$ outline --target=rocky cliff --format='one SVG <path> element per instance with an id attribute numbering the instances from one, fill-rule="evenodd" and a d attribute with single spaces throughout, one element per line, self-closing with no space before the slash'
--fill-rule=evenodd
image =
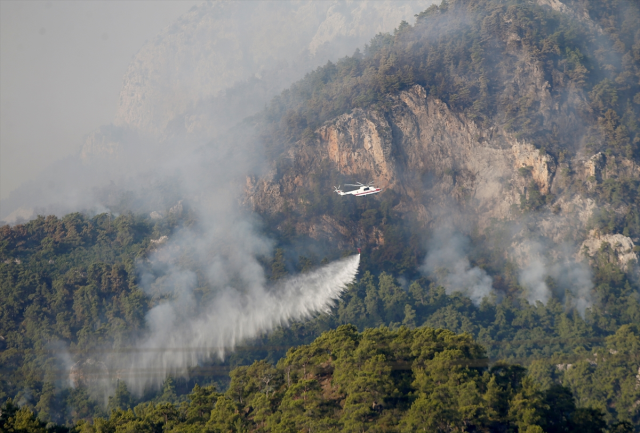
<path id="1" fill-rule="evenodd" d="M 392 106 L 387 111 L 357 109 L 341 116 L 318 129 L 314 140 L 297 142 L 287 153 L 285 162 L 269 177 L 248 183 L 248 197 L 253 206 L 261 212 L 272 213 L 281 211 L 285 206 L 290 209 L 303 204 L 295 198 L 300 197 L 312 173 L 320 171 L 327 162 L 347 179 L 354 181 L 371 181 L 386 190 L 392 189 L 402 194 L 401 210 L 412 214 L 426 224 L 440 218 L 449 218 L 441 212 L 455 203 L 476 216 L 479 226 L 485 226 L 493 219 L 509 219 L 514 217 L 514 206 L 519 209 L 520 197 L 527 194 L 533 183 L 542 194 L 547 194 L 551 189 L 556 171 L 556 164 L 552 157 L 499 128 L 482 129 L 463 115 L 452 112 L 444 102 L 426 95 L 424 87 L 417 85 L 390 98 Z"/>
<path id="2" fill-rule="evenodd" d="M 594 200 L 569 189 L 552 156 L 499 127 L 482 128 L 461 114 L 455 113 L 441 100 L 428 96 L 421 85 L 388 97 L 388 109 L 356 109 L 327 123 L 315 131 L 315 139 L 296 141 L 265 178 L 247 178 L 247 203 L 264 215 L 302 210 L 306 204 L 304 198 L 315 175 L 327 172 L 327 166 L 349 181 L 371 181 L 385 190 L 379 197 L 360 198 L 347 196 L 340 200 L 377 200 L 391 190 L 401 197 L 395 208 L 406 219 L 416 220 L 425 227 L 435 228 L 454 225 L 483 230 L 497 221 L 525 224 L 536 232 L 537 237 L 546 238 L 556 244 L 569 243 L 576 246 L 587 238 L 580 250 L 584 254 L 593 256 L 602 243 L 611 240 L 587 235 L 587 227 L 598 207 Z M 317 239 L 328 239 L 344 246 L 365 240 L 374 245 L 384 244 L 384 238 L 378 229 L 366 233 L 361 227 L 345 225 L 329 215 L 323 215 L 313 220 L 298 220 L 295 231 Z M 599 154 L 585 160 L 578 158 L 560 164 L 575 170 L 574 182 L 588 186 L 595 175 L 602 181 L 607 166 L 611 177 L 637 176 L 635 164 L 629 160 L 605 162 L 606 156 Z M 625 264 L 635 257 L 632 239 L 616 234 L 615 245 L 624 244 L 621 259 Z M 526 213 L 526 204 L 534 195 L 542 198 L 543 207 L 532 213 Z M 517 235 L 513 237 L 515 260 L 526 239 Z"/>
<path id="3" fill-rule="evenodd" d="M 297 214 L 305 217 L 280 218 L 281 227 L 295 225 L 296 233 L 347 245 L 366 241 L 379 246 L 386 241 L 375 228 L 384 225 L 381 220 L 367 231 L 353 221 L 363 218 L 367 205 L 348 217 L 339 217 L 341 202 L 333 198 L 328 205 L 321 204 L 319 188 L 328 195 L 333 184 L 372 181 L 385 190 L 381 195 L 365 198 L 343 197 L 339 200 L 388 200 L 402 219 L 415 221 L 419 227 L 437 229 L 450 224 L 482 235 L 488 228 L 507 227 L 512 252 L 541 249 L 537 246 L 522 248 L 523 243 L 558 247 L 561 254 L 575 256 L 596 254 L 603 238 L 593 235 L 593 227 L 625 237 L 623 249 L 615 253 L 626 263 L 631 260 L 640 222 L 634 207 L 640 172 L 637 165 L 637 119 L 635 90 L 614 89 L 611 64 L 617 64 L 621 71 L 618 81 L 640 74 L 631 36 L 622 43 L 602 8 L 573 1 L 540 0 L 535 4 L 494 4 L 482 13 L 470 2 L 456 1 L 430 8 L 418 16 L 416 24 L 377 39 L 362 61 L 356 57 L 301 83 L 299 95 L 308 102 L 290 104 L 281 124 L 293 123 L 294 128 L 280 127 L 279 141 L 287 142 L 283 154 L 266 177 L 247 179 L 247 204 L 265 215 Z M 331 110 L 342 113 L 331 119 L 324 114 Z M 313 126 L 313 131 L 294 135 L 305 127 Z M 626 98 L 624 108 L 616 98 Z M 577 30 L 583 37 L 570 36 Z M 579 247 L 586 239 L 588 248 Z"/>

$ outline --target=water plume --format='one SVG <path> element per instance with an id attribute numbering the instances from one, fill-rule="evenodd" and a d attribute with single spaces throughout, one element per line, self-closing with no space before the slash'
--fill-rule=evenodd
<path id="1" fill-rule="evenodd" d="M 334 302 L 355 278 L 360 260 L 359 253 L 328 264 L 311 272 L 287 278 L 272 286 L 267 285 L 258 268 L 258 272 L 235 288 L 230 280 L 218 290 L 215 295 L 202 305 L 198 304 L 194 295 L 196 276 L 190 271 L 170 273 L 163 283 L 175 289 L 173 297 L 150 310 L 147 316 L 147 333 L 134 344 L 137 350 L 124 355 L 116 354 L 108 362 L 111 370 L 124 380 L 131 391 L 139 395 L 147 388 L 159 386 L 167 376 L 187 376 L 189 369 L 217 356 L 221 359 L 239 343 L 258 336 L 279 326 L 285 326 L 291 322 L 311 317 L 315 314 L 329 312 Z M 248 265 L 253 261 L 247 258 Z M 219 270 L 224 267 L 213 266 Z"/>

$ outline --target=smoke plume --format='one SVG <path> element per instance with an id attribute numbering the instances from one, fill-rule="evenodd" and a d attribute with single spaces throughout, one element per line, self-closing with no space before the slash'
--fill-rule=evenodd
<path id="1" fill-rule="evenodd" d="M 518 245 L 518 254 L 522 264 L 519 274 L 519 282 L 526 290 L 524 295 L 529 303 L 534 304 L 539 301 L 546 305 L 549 299 L 554 295 L 560 299 L 564 299 L 568 306 L 574 307 L 583 318 L 587 308 L 593 306 L 592 291 L 594 285 L 592 281 L 592 273 L 587 263 L 576 260 L 573 254 L 575 249 L 566 244 L 554 249 L 551 245 L 544 246 L 540 241 L 528 240 Z"/>
<path id="2" fill-rule="evenodd" d="M 482 300 L 493 292 L 492 279 L 483 269 L 471 266 L 468 256 L 469 242 L 468 238 L 454 232 L 450 229 L 439 229 L 428 245 L 428 253 L 424 265 L 420 268 L 422 272 L 431 277 L 435 278 L 437 282 L 445 287 L 447 294 L 455 292 L 461 292 L 467 296 L 478 306 Z"/>

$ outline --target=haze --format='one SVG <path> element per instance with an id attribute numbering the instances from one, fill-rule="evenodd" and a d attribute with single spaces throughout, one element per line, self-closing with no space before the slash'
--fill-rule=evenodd
<path id="1" fill-rule="evenodd" d="M 132 1 L 122 2 L 36 1 L 24 2 L 3 0 L 0 5 L 0 199 L 6 198 L 9 193 L 22 183 L 36 177 L 42 169 L 53 161 L 78 152 L 83 136 L 100 126 L 113 121 L 124 73 L 133 55 L 165 26 L 169 25 L 200 1 Z"/>

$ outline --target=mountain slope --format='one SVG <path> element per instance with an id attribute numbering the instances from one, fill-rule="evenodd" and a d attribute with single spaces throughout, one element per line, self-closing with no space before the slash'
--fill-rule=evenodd
<path id="1" fill-rule="evenodd" d="M 639 422 L 637 338 L 640 321 L 636 264 L 640 231 L 638 149 L 638 63 L 640 58 L 637 5 L 620 1 L 455 1 L 420 12 L 415 25 L 401 23 L 393 34 L 379 34 L 361 52 L 317 69 L 276 97 L 263 112 L 244 121 L 238 128 L 259 131 L 252 151 L 263 150 L 270 170 L 248 176 L 243 201 L 262 216 L 260 227 L 279 248 L 271 258 L 259 257 L 269 279 L 303 271 L 362 245 L 361 279 L 349 287 L 333 312 L 259 338 L 227 361 L 192 369 L 190 379 L 167 379 L 163 391 L 134 398 L 110 375 L 116 394 L 109 407 L 130 407 L 134 400 L 160 403 L 139 408 L 158 429 L 178 407 L 166 403 L 185 399 L 186 386 L 221 381 L 230 366 L 265 358 L 276 361 L 288 347 L 308 343 L 323 332 L 351 322 L 361 329 L 386 325 L 395 331 L 369 330 L 367 335 L 418 335 L 429 330 L 408 331 L 420 325 L 472 334 L 484 346 L 492 364 L 504 358 L 531 366 L 530 375 L 541 383 L 541 389 L 526 388 L 534 396 L 559 394 L 573 413 L 571 391 L 580 404 L 601 410 L 611 429 L 629 427 L 617 422 Z M 2 360 L 12 374 L 2 377 L 0 393 L 44 414 L 41 419 L 63 421 L 90 419 L 103 411 L 84 385 L 56 390 L 53 385 L 70 377 L 51 354 L 51 340 L 73 348 L 73 364 L 89 369 L 99 361 L 90 354 L 98 346 L 119 348 L 123 338 L 144 327 L 144 313 L 167 298 L 142 294 L 135 260 L 144 263 L 162 244 L 186 227 L 205 230 L 212 213 L 197 213 L 198 204 L 212 198 L 211 210 L 226 209 L 231 201 L 215 201 L 224 162 L 191 178 L 196 192 L 176 205 L 166 198 L 184 192 L 177 187 L 157 196 L 155 212 L 134 216 L 125 213 L 138 204 L 123 199 L 122 216 L 112 221 L 111 214 L 40 218 L 23 225 L 1 228 L 0 241 L 2 291 Z M 234 382 L 212 422 L 212 430 L 229 427 L 227 421 L 264 428 L 263 410 L 295 411 L 301 396 L 269 388 L 272 373 L 284 383 L 285 370 L 274 371 L 260 362 L 255 369 L 240 369 L 233 375 L 245 384 L 256 379 L 261 391 L 240 396 Z M 192 273 L 195 300 L 206 298 L 214 272 L 199 266 L 230 246 L 215 244 L 203 255 L 191 244 L 202 232 L 188 240 L 171 265 Z M 411 399 L 422 400 L 421 412 L 442 398 L 412 394 L 406 400 L 392 389 L 381 415 L 366 403 L 361 421 L 397 422 Z M 332 194 L 334 184 L 373 180 L 386 190 L 364 200 Z M 339 412 L 359 395 L 342 399 L 326 387 L 319 401 L 335 409 L 332 427 L 355 422 L 357 412 Z M 506 420 L 502 401 L 502 419 L 488 408 L 490 378 L 483 373 L 475 407 L 497 418 L 473 420 L 486 428 Z M 451 427 L 470 413 L 467 400 L 458 402 Z M 273 411 L 272 431 L 290 430 Z M 514 423 L 525 399 L 512 398 Z M 584 410 L 585 419 L 599 420 L 598 411 Z M 258 379 L 242 375 L 248 371 L 263 374 Z M 110 149 L 112 141 L 91 138 Z M 546 413 L 541 405 L 531 413 Z M 105 130 L 116 139 L 119 131 Z"/>
<path id="2" fill-rule="evenodd" d="M 247 201 L 257 210 L 278 220 L 281 227 L 295 227 L 298 235 L 349 245 L 368 243 L 373 248 L 384 248 L 380 212 L 373 231 L 362 232 L 365 207 L 322 197 L 339 183 L 372 180 L 387 190 L 394 212 L 424 228 L 431 229 L 453 222 L 468 233 L 474 227 L 482 231 L 498 220 L 519 225 L 526 221 L 538 243 L 562 244 L 569 240 L 576 254 L 584 240 L 598 245 L 602 235 L 617 233 L 637 240 L 640 233 L 638 203 L 640 135 L 637 122 L 640 115 L 640 36 L 632 24 L 640 15 L 636 6 L 626 2 L 558 3 L 543 2 L 539 5 L 515 1 L 453 2 L 421 12 L 414 27 L 404 22 L 392 35 L 377 35 L 363 53 L 318 69 L 277 98 L 258 121 L 265 123 L 265 139 L 277 157 L 268 177 L 248 179 Z M 533 236 L 520 234 L 509 241 L 519 244 Z M 528 259 L 512 254 L 521 266 Z M 624 242 L 634 248 L 632 239 Z"/>
<path id="3" fill-rule="evenodd" d="M 392 432 L 437 431 L 490 431 L 547 432 L 566 431 L 603 432 L 606 424 L 600 411 L 577 406 L 569 389 L 557 385 L 543 391 L 528 377 L 522 367 L 501 363 L 487 368 L 482 347 L 474 343 L 468 335 L 432 328 L 389 330 L 385 328 L 370 329 L 360 333 L 352 326 L 342 326 L 322 335 L 310 344 L 291 349 L 276 366 L 262 360 L 233 370 L 229 388 L 223 395 L 213 387 L 195 387 L 187 400 L 178 406 L 170 400 L 137 406 L 131 411 L 130 396 L 125 386 L 120 386 L 118 396 L 111 401 L 117 405 L 108 420 L 97 418 L 93 424 L 82 423 L 77 426 L 84 431 L 204 431 L 208 432 L 239 431 L 259 432 L 336 431 L 354 432 L 369 431 Z M 28 421 L 38 427 L 38 422 L 28 408 L 18 409 L 12 401 L 3 407 L 1 421 L 10 429 Z M 616 431 L 629 431 L 629 423 L 618 423 L 611 426 Z M 172 389 L 168 385 L 163 396 L 170 398 Z"/>

